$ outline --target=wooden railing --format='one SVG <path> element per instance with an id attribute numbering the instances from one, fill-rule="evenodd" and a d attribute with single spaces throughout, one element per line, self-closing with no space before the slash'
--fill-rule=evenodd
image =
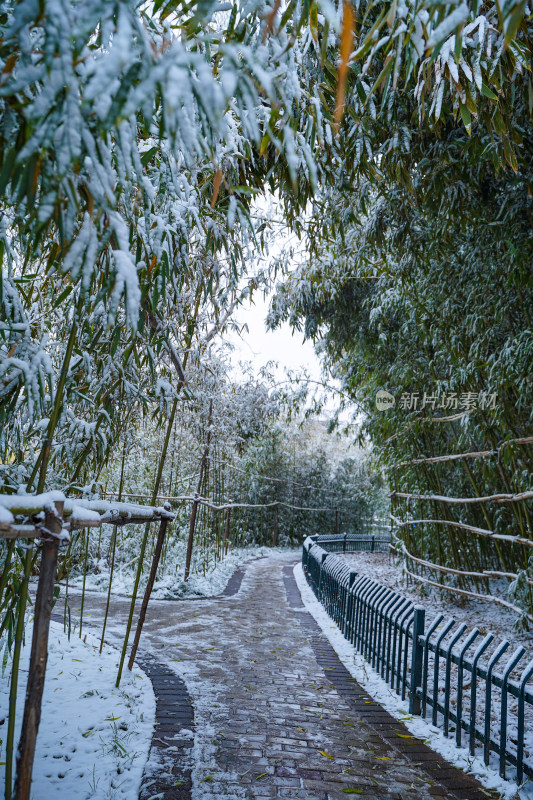
<path id="1" fill-rule="evenodd" d="M 160 540 L 164 535 L 168 524 L 175 516 L 164 508 L 96 500 L 68 500 L 61 492 L 53 491 L 40 495 L 22 495 L 0 496 L 0 538 L 11 540 L 33 540 L 40 548 L 41 554 L 38 585 L 35 599 L 33 628 L 26 697 L 19 746 L 17 752 L 16 774 L 13 794 L 11 793 L 12 771 L 12 745 L 6 749 L 6 796 L 15 800 L 29 800 L 34 757 L 40 720 L 48 650 L 48 640 L 59 549 L 69 543 L 70 532 L 77 528 L 98 527 L 105 523 L 118 525 L 160 522 Z M 16 683 L 18 671 L 13 668 L 11 682 L 15 681 L 15 690 L 10 693 L 11 698 L 7 731 L 13 731 L 16 707 Z M 136 650 L 146 609 L 151 590 L 150 581 L 143 602 L 134 644 Z M 10 565 L 4 564 L 4 571 Z"/>

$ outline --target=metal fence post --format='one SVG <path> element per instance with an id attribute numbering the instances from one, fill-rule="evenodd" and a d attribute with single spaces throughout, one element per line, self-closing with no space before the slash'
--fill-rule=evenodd
<path id="1" fill-rule="evenodd" d="M 347 533 L 345 533 L 343 537 L 343 553 L 346 553 L 346 547 L 347 537 Z"/>
<path id="2" fill-rule="evenodd" d="M 357 576 L 357 571 L 350 569 L 348 580 L 348 585 L 346 591 L 346 601 L 344 611 L 344 618 L 342 627 L 342 631 L 347 639 L 349 638 L 348 634 L 351 615 L 353 595 L 351 591 Z"/>
<path id="3" fill-rule="evenodd" d="M 328 554 L 326 553 L 322 553 L 322 554 L 319 566 L 319 575 L 318 594 L 318 598 L 321 599 L 322 578 L 322 574 L 323 566 Z"/>
<path id="4" fill-rule="evenodd" d="M 421 700 L 417 693 L 417 689 L 421 687 L 422 679 L 423 646 L 420 642 L 420 637 L 424 635 L 425 619 L 425 607 L 418 605 L 414 607 L 414 615 L 412 637 L 413 635 L 409 700 L 409 713 L 418 715 L 421 711 Z"/>
<path id="5" fill-rule="evenodd" d="M 371 552 L 374 552 L 375 548 L 375 534 L 372 534 L 371 539 L 372 539 L 371 544 Z"/>

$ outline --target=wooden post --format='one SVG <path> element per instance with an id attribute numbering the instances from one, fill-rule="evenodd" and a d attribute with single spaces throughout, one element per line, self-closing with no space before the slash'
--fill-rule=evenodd
<path id="1" fill-rule="evenodd" d="M 278 518 L 278 507 L 276 504 L 274 507 L 274 518 L 273 533 L 273 537 L 272 546 L 275 547 L 276 545 L 277 538 Z"/>
<path id="2" fill-rule="evenodd" d="M 42 701 L 48 652 L 48 641 L 60 538 L 62 527 L 63 501 L 55 503 L 55 512 L 46 511 L 45 524 L 46 532 L 43 537 L 41 565 L 35 604 L 33 631 L 25 705 L 19 747 L 17 757 L 17 769 L 13 800 L 29 800 L 36 741 L 40 722 Z"/>
<path id="3" fill-rule="evenodd" d="M 188 540 L 187 545 L 185 570 L 184 573 L 184 582 L 188 581 L 191 563 L 195 529 L 199 502 L 198 498 L 200 495 L 205 471 L 209 454 L 211 439 L 211 431 L 213 404 L 213 399 L 210 400 L 207 439 L 200 465 L 200 470 L 196 493 L 191 512 Z"/>
<path id="4" fill-rule="evenodd" d="M 128 670 L 132 670 L 146 615 L 148 605 L 156 575 L 163 545 L 169 520 L 163 517 L 160 524 L 159 530 L 150 572 L 142 603 L 128 665 Z"/>
<path id="5" fill-rule="evenodd" d="M 225 529 L 224 534 L 223 549 L 224 555 L 227 555 L 228 549 L 228 544 L 230 528 L 231 512 L 231 508 L 228 508 L 226 514 Z"/>

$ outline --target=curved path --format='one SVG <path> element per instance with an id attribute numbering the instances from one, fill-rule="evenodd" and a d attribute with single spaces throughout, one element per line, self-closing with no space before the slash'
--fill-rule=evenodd
<path id="1" fill-rule="evenodd" d="M 370 699 L 348 673 L 310 615 L 304 609 L 292 574 L 295 552 L 271 556 L 248 564 L 241 587 L 234 595 L 191 602 L 151 601 L 139 650 L 139 661 L 151 676 L 158 699 L 158 721 L 140 799 L 185 800 L 189 798 L 293 798 L 304 800 L 339 800 L 351 794 L 374 800 L 418 800 L 445 797 L 479 800 L 494 797 L 470 777 L 457 770 L 408 733 L 404 727 Z M 128 606 L 127 599 L 113 598 L 108 638 L 117 644 L 123 636 Z M 85 601 L 90 622 L 98 623 L 105 601 L 91 593 Z"/>

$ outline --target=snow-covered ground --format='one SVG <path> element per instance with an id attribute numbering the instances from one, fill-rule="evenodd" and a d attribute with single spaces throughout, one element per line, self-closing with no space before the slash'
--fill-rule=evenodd
<path id="1" fill-rule="evenodd" d="M 137 797 L 144 767 L 148 756 L 155 718 L 155 698 L 150 680 L 136 665 L 133 671 L 124 670 L 120 688 L 115 688 L 119 652 L 105 645 L 101 656 L 98 652 L 99 641 L 88 632 L 82 639 L 72 634 L 69 642 L 61 624 L 51 622 L 49 652 L 41 719 L 35 756 L 32 787 L 32 800 L 128 800 Z M 5 754 L 9 690 L 8 670 L 0 683 L 0 780 L 2 787 L 5 779 Z M 27 679 L 32 624 L 26 629 L 26 645 L 22 651 L 19 679 L 15 748 L 19 738 Z"/>
<path id="2" fill-rule="evenodd" d="M 252 546 L 244 548 L 236 548 L 215 565 L 210 565 L 203 571 L 197 565 L 186 583 L 177 574 L 182 572 L 182 565 L 179 558 L 176 564 L 168 563 L 157 574 L 152 595 L 156 599 L 175 599 L 213 596 L 221 593 L 235 570 L 249 560 L 266 556 L 273 552 L 282 552 L 282 549 Z M 112 594 L 130 595 L 134 584 L 136 563 L 130 564 L 124 568 L 119 567 L 115 569 L 112 581 Z M 101 559 L 97 566 L 98 572 L 88 572 L 86 578 L 86 590 L 102 592 L 108 591 L 110 573 L 107 561 Z M 83 574 L 70 579 L 69 586 L 78 590 L 83 587 Z M 144 571 L 141 581 L 141 592 L 143 592 L 149 570 Z"/>
<path id="3" fill-rule="evenodd" d="M 352 675 L 371 696 L 394 716 L 403 722 L 410 731 L 451 762 L 465 771 L 472 774 L 487 788 L 497 790 L 508 800 L 533 800 L 533 784 L 527 781 L 518 791 L 515 783 L 502 780 L 499 775 L 495 756 L 488 768 L 480 757 L 471 757 L 467 749 L 457 748 L 453 739 L 446 738 L 441 730 L 420 717 L 409 715 L 408 700 L 403 701 L 354 649 L 328 615 L 309 586 L 304 576 L 302 567 L 299 563 L 293 570 L 305 607 L 313 616 L 336 651 L 340 659 Z M 389 565 L 389 557 L 384 553 L 381 573 L 377 562 L 375 567 L 376 572 L 375 576 L 370 570 L 372 563 L 371 559 L 381 560 L 381 554 L 356 554 L 365 557 L 365 561 L 369 561 L 366 574 L 385 583 L 381 576 L 387 572 L 390 580 L 395 580 L 393 571 L 398 569 L 393 564 Z M 403 591 L 403 587 L 395 584 L 394 588 Z"/>
<path id="4" fill-rule="evenodd" d="M 526 632 L 516 629 L 517 615 L 509 609 L 486 602 L 442 592 L 437 589 L 413 582 L 407 583 L 401 564 L 398 564 L 394 556 L 384 553 L 359 552 L 350 554 L 339 554 L 360 574 L 373 579 L 410 598 L 415 602 L 425 605 L 429 621 L 438 613 L 442 613 L 446 619 L 452 617 L 459 623 L 464 622 L 470 627 L 477 626 L 483 635 L 488 632 L 493 633 L 498 641 L 507 639 L 513 649 L 521 645 L 526 648 L 527 654 L 524 658 L 533 657 L 533 631 Z M 502 582 L 501 595 L 505 596 L 504 588 L 508 583 Z"/>

